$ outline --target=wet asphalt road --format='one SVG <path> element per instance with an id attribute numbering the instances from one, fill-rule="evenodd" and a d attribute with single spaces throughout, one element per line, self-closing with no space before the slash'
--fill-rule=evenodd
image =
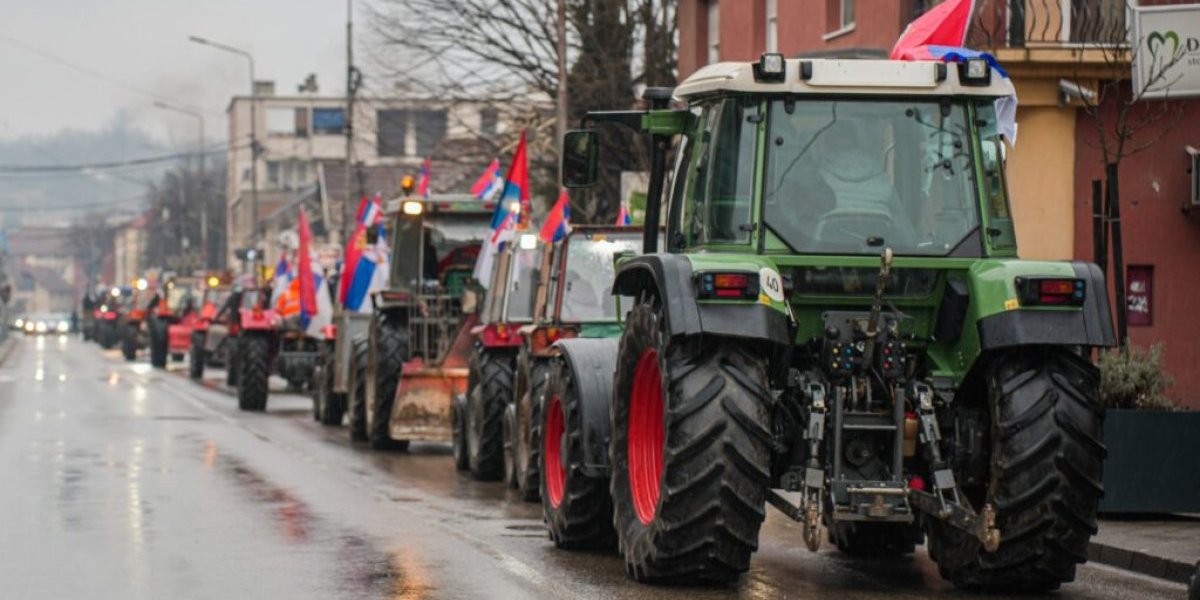
<path id="1" fill-rule="evenodd" d="M 926 555 L 887 561 L 850 560 L 829 549 L 813 555 L 803 548 L 799 528 L 772 511 L 750 571 L 735 589 L 664 588 L 639 585 L 626 579 L 619 558 L 605 553 L 569 553 L 555 550 L 545 538 L 537 505 L 522 503 L 500 484 L 478 484 L 453 471 L 448 446 L 415 444 L 410 454 L 380 454 L 350 444 L 343 428 L 323 428 L 312 420 L 306 397 L 273 393 L 267 414 L 240 414 L 232 397 L 217 388 L 220 372 L 209 373 L 206 387 L 188 381 L 180 364 L 165 374 L 73 338 L 21 338 L 0 372 L 0 598 L 118 598 L 122 599 L 341 598 L 868 598 L 981 597 L 958 592 L 941 580 Z M 1089 564 L 1057 598 L 1183 598 L 1184 587 Z"/>

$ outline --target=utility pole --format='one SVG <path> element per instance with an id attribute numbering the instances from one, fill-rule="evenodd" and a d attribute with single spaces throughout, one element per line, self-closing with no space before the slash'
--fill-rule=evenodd
<path id="1" fill-rule="evenodd" d="M 559 150 L 559 156 L 562 157 L 562 144 L 567 128 L 567 99 L 566 12 L 565 0 L 557 0 L 557 20 L 556 24 L 558 71 L 557 102 L 557 110 L 556 129 L 558 138 L 556 146 Z M 559 181 L 562 182 L 561 159 L 559 159 Z"/>
<path id="2" fill-rule="evenodd" d="M 351 216 L 351 168 L 354 163 L 354 136 L 353 132 L 355 97 L 358 86 L 357 73 L 353 63 L 352 21 L 353 17 L 353 0 L 347 0 L 346 45 L 346 110 L 344 127 L 345 139 L 345 156 L 344 189 L 345 197 L 342 202 L 341 217 L 342 222 L 341 235 L 343 244 L 349 240 L 351 230 L 350 226 Z"/>

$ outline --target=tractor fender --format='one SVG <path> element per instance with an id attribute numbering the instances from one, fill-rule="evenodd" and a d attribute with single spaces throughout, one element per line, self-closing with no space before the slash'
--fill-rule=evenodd
<path id="1" fill-rule="evenodd" d="M 561 354 L 576 382 L 583 426 L 583 444 L 584 454 L 582 468 L 584 474 L 590 477 L 608 477 L 611 470 L 608 453 L 610 437 L 610 410 L 613 392 L 613 377 L 618 354 L 619 338 L 574 338 L 559 341 L 554 344 Z"/>
<path id="2" fill-rule="evenodd" d="M 270 310 L 254 311 L 256 310 L 242 308 L 239 315 L 240 323 L 240 329 L 244 331 L 266 331 L 273 330 L 277 319 L 275 311 Z"/>
<path id="3" fill-rule="evenodd" d="M 618 267 L 613 286 L 613 294 L 636 297 L 647 291 L 660 299 L 665 315 L 667 332 L 670 337 L 693 336 L 703 334 L 768 342 L 780 348 L 791 347 L 791 328 L 786 315 L 770 306 L 754 300 L 741 303 L 719 302 L 698 302 L 691 263 L 685 255 L 657 254 L 636 257 L 623 261 Z"/>
<path id="4" fill-rule="evenodd" d="M 1102 347 L 1110 347 L 1116 344 L 1109 307 L 1107 288 L 1103 273 L 1096 264 L 1077 261 L 1071 263 L 1076 278 L 1085 280 L 1088 293 L 1081 310 L 1073 311 L 1029 310 L 1009 310 L 985 317 L 978 321 L 979 338 L 981 349 L 986 350 L 1041 344 Z"/>

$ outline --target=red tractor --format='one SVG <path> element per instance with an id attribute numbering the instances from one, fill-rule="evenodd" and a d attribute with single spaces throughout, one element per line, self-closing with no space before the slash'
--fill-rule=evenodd
<path id="1" fill-rule="evenodd" d="M 232 330 L 236 331 L 236 324 L 226 315 L 219 315 L 220 308 L 225 305 L 232 292 L 231 286 L 221 285 L 219 279 L 209 282 L 201 297 L 200 308 L 190 334 L 190 342 L 189 374 L 192 379 L 198 380 L 202 379 L 205 367 L 210 365 L 228 368 L 230 363 L 232 343 L 234 339 Z M 227 375 L 233 371 L 229 370 Z"/>
<path id="2" fill-rule="evenodd" d="M 201 281 L 195 278 L 174 278 L 167 281 L 150 316 L 146 320 L 151 366 L 158 368 L 166 368 L 169 358 L 173 357 L 177 360 L 182 360 L 183 354 L 189 350 L 191 332 L 198 318 L 196 307 L 196 290 Z"/>
<path id="3" fill-rule="evenodd" d="M 251 289 L 242 292 L 233 358 L 230 365 L 238 392 L 239 409 L 250 411 L 265 411 L 269 390 L 269 376 L 276 373 L 288 381 L 289 390 L 298 391 L 313 383 L 313 375 L 321 356 L 319 341 L 306 333 L 297 317 L 285 319 L 274 310 L 266 307 L 265 290 Z"/>

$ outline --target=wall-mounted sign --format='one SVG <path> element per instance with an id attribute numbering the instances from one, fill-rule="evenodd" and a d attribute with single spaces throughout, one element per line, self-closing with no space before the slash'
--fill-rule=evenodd
<path id="1" fill-rule="evenodd" d="M 1153 322 L 1153 265 L 1128 265 L 1127 270 L 1126 289 L 1127 322 L 1129 326 L 1151 326 Z"/>
<path id="2" fill-rule="evenodd" d="M 1135 91 L 1146 89 L 1140 98 L 1175 98 L 1200 96 L 1200 4 L 1149 6 L 1131 7 L 1129 15 L 1132 22 L 1130 43 L 1133 47 L 1133 73 L 1132 84 Z"/>

